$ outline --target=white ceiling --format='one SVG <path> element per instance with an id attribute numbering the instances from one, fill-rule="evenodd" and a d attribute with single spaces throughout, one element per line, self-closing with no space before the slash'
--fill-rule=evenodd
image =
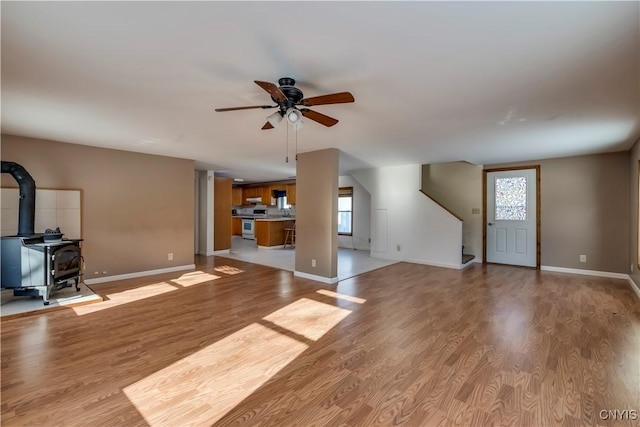
<path id="1" fill-rule="evenodd" d="M 320 106 L 312 109 L 341 120 L 331 129 L 309 120 L 298 134 L 299 152 L 335 147 L 342 151 L 341 170 L 364 167 L 463 160 L 483 164 L 625 150 L 640 136 L 640 4 L 636 2 L 71 2 L 2 2 L 2 133 L 193 159 L 197 166 L 256 181 L 283 179 L 295 174 L 295 133 L 289 133 L 290 163 L 285 163 L 286 123 L 270 131 L 260 130 L 271 110 L 249 110 L 220 113 L 213 108 L 271 103 L 269 95 L 252 82 L 258 80 L 277 82 L 283 75 L 295 78 L 306 97 L 342 91 L 352 91 L 356 103 Z"/>

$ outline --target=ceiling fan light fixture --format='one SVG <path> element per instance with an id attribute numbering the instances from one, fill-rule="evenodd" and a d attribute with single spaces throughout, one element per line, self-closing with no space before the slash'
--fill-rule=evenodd
<path id="1" fill-rule="evenodd" d="M 289 108 L 286 113 L 287 118 L 290 124 L 294 124 L 299 121 L 301 120 L 302 114 L 300 111 L 294 108 Z"/>
<path id="2" fill-rule="evenodd" d="M 277 112 L 276 112 L 272 114 L 267 117 L 267 121 L 274 127 L 276 127 L 282 120 L 282 116 L 278 110 Z"/>
<path id="3" fill-rule="evenodd" d="M 287 120 L 294 131 L 298 131 L 303 127 L 302 112 L 296 108 L 291 108 L 287 109 L 286 113 Z"/>

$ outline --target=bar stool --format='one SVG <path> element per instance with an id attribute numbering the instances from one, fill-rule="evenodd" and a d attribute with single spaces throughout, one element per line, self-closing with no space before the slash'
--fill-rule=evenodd
<path id="1" fill-rule="evenodd" d="M 293 249 L 295 246 L 295 222 L 292 228 L 285 228 L 284 231 L 286 232 L 284 242 L 283 248 L 286 248 L 289 244 Z"/>

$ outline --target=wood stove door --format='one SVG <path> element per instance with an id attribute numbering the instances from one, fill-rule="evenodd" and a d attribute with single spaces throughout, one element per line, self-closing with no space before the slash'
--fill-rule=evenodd
<path id="1" fill-rule="evenodd" d="M 50 273 L 55 281 L 72 277 L 80 274 L 81 260 L 81 256 L 80 247 L 75 244 L 70 244 L 59 247 L 52 247 L 51 262 L 52 271 Z"/>

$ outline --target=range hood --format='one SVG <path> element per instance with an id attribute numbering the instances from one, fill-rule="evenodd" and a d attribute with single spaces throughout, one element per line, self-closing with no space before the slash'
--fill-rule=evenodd
<path id="1" fill-rule="evenodd" d="M 262 197 L 250 197 L 246 199 L 247 202 L 251 204 L 261 204 L 262 202 Z"/>

